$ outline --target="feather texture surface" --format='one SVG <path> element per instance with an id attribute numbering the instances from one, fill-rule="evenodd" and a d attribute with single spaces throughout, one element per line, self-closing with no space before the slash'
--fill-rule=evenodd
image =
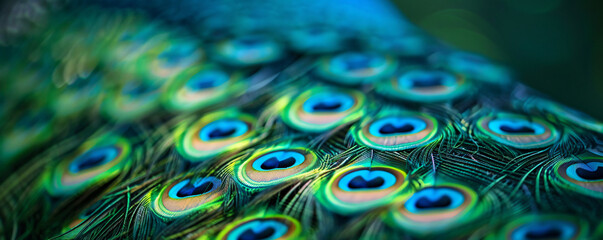
<path id="1" fill-rule="evenodd" d="M 476 54 L 455 50 L 408 23 L 388 2 L 363 0 L 247 1 L 224 0 L 220 1 L 188 0 L 178 2 L 127 0 L 60 1 L 28 0 L 11 4 L 1 32 L 0 93 L 0 162 L 2 174 L 0 184 L 0 234 L 3 239 L 432 239 L 603 239 L 603 123 L 556 102 L 520 83 L 507 68 Z"/>

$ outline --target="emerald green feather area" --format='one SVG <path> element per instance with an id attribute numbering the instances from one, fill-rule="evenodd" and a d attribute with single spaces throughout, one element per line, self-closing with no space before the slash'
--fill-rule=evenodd
<path id="1" fill-rule="evenodd" d="M 225 0 L 139 1 L 81 0 L 59 1 L 20 0 L 3 3 L 0 30 L 0 220 L 0 239 L 194 239 L 198 240 L 305 239 L 603 239 L 603 175 L 603 126 L 600 121 L 552 100 L 520 82 L 509 69 L 484 56 L 452 48 L 405 20 L 386 0 Z M 466 12 L 454 10 L 433 15 L 440 17 Z"/>

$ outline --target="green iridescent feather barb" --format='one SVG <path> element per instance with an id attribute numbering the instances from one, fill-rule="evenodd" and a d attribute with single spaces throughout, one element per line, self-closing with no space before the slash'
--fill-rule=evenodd
<path id="1" fill-rule="evenodd" d="M 0 172 L 0 239 L 333 239 L 603 239 L 603 123 L 554 101 L 517 81 L 508 69 L 481 56 L 451 48 L 410 24 L 387 2 L 362 0 L 338 1 L 219 1 L 187 0 L 179 2 L 151 1 L 55 1 L 31 0 L 14 3 L 1 28 L 0 88 Z"/>

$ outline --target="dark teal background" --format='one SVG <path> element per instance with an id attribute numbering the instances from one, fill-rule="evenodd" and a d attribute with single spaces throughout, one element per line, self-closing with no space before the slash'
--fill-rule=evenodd
<path id="1" fill-rule="evenodd" d="M 412 22 L 443 41 L 459 48 L 480 53 L 511 67 L 524 83 L 571 107 L 582 111 L 598 119 L 603 121 L 603 1 L 597 0 L 422 0 L 394 0 L 407 18 Z"/>

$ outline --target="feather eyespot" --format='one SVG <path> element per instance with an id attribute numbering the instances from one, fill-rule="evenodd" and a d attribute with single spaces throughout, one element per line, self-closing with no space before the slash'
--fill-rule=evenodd
<path id="1" fill-rule="evenodd" d="M 498 239 L 519 239 L 523 240 L 534 239 L 584 239 L 588 233 L 588 223 L 570 216 L 562 215 L 525 215 L 514 220 L 503 226 L 499 233 Z"/>
<path id="2" fill-rule="evenodd" d="M 225 194 L 226 188 L 221 179 L 211 176 L 195 179 L 188 178 L 171 184 L 166 187 L 163 187 L 158 191 L 152 193 L 152 210 L 159 216 L 165 219 L 170 219 L 178 217 L 202 210 L 211 210 L 216 208 L 222 203 L 223 195 Z"/>
<path id="3" fill-rule="evenodd" d="M 581 157 L 579 161 L 562 161 L 555 165 L 554 170 L 556 175 L 565 183 L 570 185 L 572 190 L 580 192 L 594 197 L 603 198 L 603 159 L 600 157 L 595 157 L 588 156 L 584 157 Z"/>
<path id="4" fill-rule="evenodd" d="M 115 159 L 119 153 L 120 149 L 114 146 L 107 146 L 105 147 L 100 147 L 92 149 L 79 156 L 69 164 L 68 168 L 71 173 L 76 174 L 80 172 L 88 170 L 105 164 Z"/>
<path id="5" fill-rule="evenodd" d="M 241 74 L 237 72 L 230 73 L 216 66 L 210 65 L 204 65 L 187 69 L 177 76 L 172 81 L 163 96 L 163 101 L 168 109 L 179 111 L 191 111 L 216 104 L 220 103 L 230 97 L 232 97 L 243 90 L 244 84 L 241 80 Z"/>
<path id="6" fill-rule="evenodd" d="M 356 166 L 352 166 L 336 171 L 331 178 L 320 184 L 317 194 L 318 199 L 323 205 L 331 210 L 341 214 L 352 214 L 363 211 L 386 204 L 393 199 L 395 195 L 401 191 L 407 184 L 406 177 L 406 173 L 396 168 L 385 166 L 374 166 L 370 167 Z"/>
<path id="7" fill-rule="evenodd" d="M 67 195 L 75 193 L 84 189 L 89 186 L 117 175 L 124 167 L 129 166 L 129 157 L 131 150 L 131 145 L 126 139 L 116 136 L 109 135 L 90 140 L 85 143 L 77 150 L 73 156 L 68 157 L 60 162 L 50 173 L 50 177 L 47 186 L 47 190 L 53 195 Z"/>
<path id="8" fill-rule="evenodd" d="M 73 82 L 62 89 L 61 94 L 57 94 L 53 101 L 51 102 L 53 110 L 60 116 L 66 116 L 78 113 L 83 111 L 97 100 L 102 93 L 101 82 L 102 75 L 96 71 L 88 72 L 79 73 L 71 79 Z"/>
<path id="9" fill-rule="evenodd" d="M 350 90 L 330 88 L 315 88 L 306 91 L 293 98 L 289 104 L 287 104 L 281 113 L 282 120 L 289 126 L 302 131 L 315 132 L 320 132 L 332 129 L 336 127 L 359 118 L 364 112 L 365 96 L 360 92 L 354 90 Z"/>
<path id="10" fill-rule="evenodd" d="M 177 40 L 168 41 L 164 44 L 159 44 L 155 49 L 151 49 L 149 58 L 140 58 L 141 63 L 138 64 L 144 68 L 139 70 L 147 75 L 148 77 L 155 78 L 167 78 L 173 76 L 183 70 L 202 60 L 203 54 L 197 45 L 192 40 L 180 39 L 175 39 Z"/>
<path id="11" fill-rule="evenodd" d="M 383 81 L 378 84 L 376 89 L 378 93 L 391 98 L 419 102 L 439 102 L 451 100 L 461 96 L 467 92 L 469 84 L 464 76 L 441 70 L 436 70 L 417 68 L 408 68 L 390 78 Z"/>
<path id="12" fill-rule="evenodd" d="M 226 226 L 222 232 L 218 235 L 217 239 L 232 240 L 264 239 L 268 240 L 285 239 L 297 239 L 301 234 L 301 225 L 297 220 L 285 215 L 278 215 L 270 215 L 259 217 L 251 217 L 236 221 Z"/>
<path id="13" fill-rule="evenodd" d="M 188 160 L 193 162 L 202 161 L 228 151 L 242 148 L 252 143 L 256 132 L 254 126 L 256 121 L 254 117 L 231 109 L 229 110 L 211 113 L 206 115 L 199 120 L 190 125 L 186 124 L 181 125 L 177 130 L 175 135 L 177 151 Z"/>
<path id="14" fill-rule="evenodd" d="M 114 119 L 127 121 L 136 119 L 147 115 L 151 111 L 155 109 L 159 104 L 161 93 L 161 83 L 133 78 L 128 81 L 116 91 L 110 92 L 107 97 L 106 101 L 103 101 L 102 110 L 108 115 Z M 120 76 L 122 77 L 130 78 L 131 76 Z"/>
<path id="15" fill-rule="evenodd" d="M 270 62 L 280 59 L 284 54 L 284 50 L 280 43 L 270 37 L 263 35 L 246 35 L 222 41 L 216 43 L 213 50 L 217 59 L 225 64 L 240 66 L 245 66 L 261 64 Z"/>
<path id="16" fill-rule="evenodd" d="M 340 34 L 334 30 L 327 27 L 319 26 L 311 26 L 292 30 L 287 34 L 290 45 L 294 50 L 306 53 L 322 53 L 331 52 L 336 50 L 340 48 L 342 40 Z"/>
<path id="17" fill-rule="evenodd" d="M 112 62 L 121 67 L 127 67 L 127 64 L 133 63 L 142 56 L 167 38 L 167 34 L 161 34 L 162 30 L 158 24 L 143 24 L 135 19 L 136 23 L 125 26 L 114 39 L 111 39 L 111 51 L 105 54 L 108 62 Z"/>
<path id="18" fill-rule="evenodd" d="M 426 188 L 416 193 L 405 203 L 405 207 L 409 212 L 416 213 L 423 211 L 438 210 L 447 210 L 454 209 L 459 207 L 465 202 L 464 200 L 465 198 L 463 194 L 458 191 L 452 189 L 442 188 Z"/>
<path id="19" fill-rule="evenodd" d="M 370 148 L 387 151 L 394 151 L 408 149 L 425 145 L 434 140 L 438 129 L 438 123 L 433 117 L 420 113 L 388 111 L 379 112 L 376 117 L 366 117 L 358 124 L 352 127 L 350 131 L 357 142 Z"/>
<path id="20" fill-rule="evenodd" d="M 580 166 L 575 166 L 579 164 L 572 165 L 568 167 L 567 173 L 572 179 L 584 181 L 598 181 L 603 180 L 603 162 L 588 162 L 590 163 L 585 163 Z"/>
<path id="21" fill-rule="evenodd" d="M 417 234 L 422 235 L 450 228 L 458 224 L 463 224 L 473 219 L 480 211 L 476 209 L 477 203 L 477 195 L 473 190 L 461 185 L 448 183 L 435 186 L 431 186 L 425 187 L 407 196 L 400 197 L 399 204 L 394 205 L 387 217 L 392 225 L 405 229 Z"/>
<path id="22" fill-rule="evenodd" d="M 260 188 L 272 186 L 301 176 L 314 170 L 318 163 L 316 154 L 310 150 L 302 147 L 290 146 L 283 145 L 275 147 L 263 149 L 254 154 L 247 160 L 237 166 L 236 173 L 237 180 L 245 186 L 252 188 Z"/>
<path id="23" fill-rule="evenodd" d="M 214 191 L 221 185 L 221 181 L 219 179 L 212 177 L 205 178 L 199 179 L 196 181 L 191 183 L 190 179 L 187 179 L 178 183 L 172 187 L 168 193 L 168 196 L 173 199 L 179 199 L 190 198 L 205 194 L 210 193 Z"/>
<path id="24" fill-rule="evenodd" d="M 317 74 L 323 78 L 329 81 L 345 85 L 357 85 L 363 83 L 367 83 L 390 75 L 396 68 L 398 64 L 395 58 L 389 56 L 371 52 L 345 52 L 336 55 L 324 57 L 319 61 L 317 69 Z"/>
<path id="25" fill-rule="evenodd" d="M 477 127 L 482 133 L 496 141 L 509 146 L 521 149 L 529 149 L 545 147 L 550 145 L 557 141 L 558 137 L 558 132 L 552 125 L 538 118 L 533 118 L 529 119 L 521 115 L 504 113 L 500 113 L 492 116 L 484 116 L 477 121 Z"/>

